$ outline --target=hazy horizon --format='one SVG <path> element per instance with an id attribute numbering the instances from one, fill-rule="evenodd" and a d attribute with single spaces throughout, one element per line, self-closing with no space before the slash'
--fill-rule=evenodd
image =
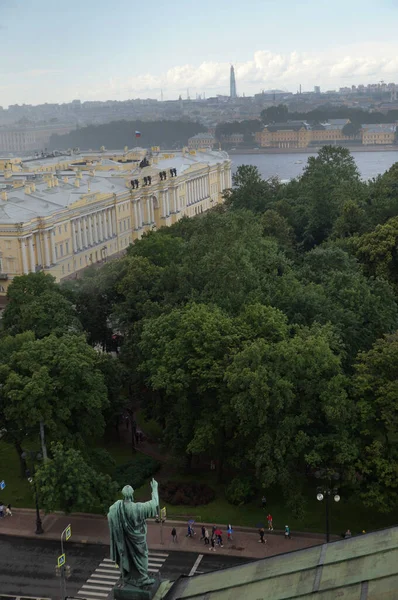
<path id="1" fill-rule="evenodd" d="M 164 99 L 175 99 L 189 88 L 191 97 L 198 93 L 212 95 L 229 93 L 229 67 L 232 62 L 235 66 L 238 95 L 251 95 L 265 89 L 275 88 L 295 92 L 301 83 L 303 90 L 312 90 L 315 85 L 320 85 L 323 91 L 353 84 L 398 81 L 398 44 L 395 40 L 397 8 L 395 0 L 381 0 L 376 6 L 368 0 L 335 1 L 332 6 L 326 2 L 308 0 L 299 4 L 291 0 L 281 3 L 274 0 L 249 0 L 242 5 L 233 0 L 221 0 L 217 3 L 204 0 L 192 10 L 182 0 L 166 5 L 157 0 L 149 4 L 120 0 L 115 6 L 100 0 L 71 1 L 64 5 L 48 0 L 37 0 L 31 4 L 16 0 L 12 4 L 0 0 L 0 28 L 3 59 L 1 66 L 0 105 L 58 103 L 80 100 L 123 100 L 131 98 L 159 98 L 162 89 Z"/>

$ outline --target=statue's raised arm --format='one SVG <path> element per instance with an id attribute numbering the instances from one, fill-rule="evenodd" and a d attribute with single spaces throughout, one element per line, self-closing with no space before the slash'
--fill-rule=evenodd
<path id="1" fill-rule="evenodd" d="M 151 482 L 152 494 L 151 500 L 141 503 L 134 503 L 134 489 L 127 484 L 122 490 L 123 500 L 119 500 L 110 507 L 108 514 L 108 519 L 110 531 L 110 557 L 120 566 L 124 589 L 137 587 L 142 588 L 153 584 L 155 580 L 148 576 L 148 551 L 146 539 L 147 530 L 146 519 L 156 516 L 159 507 L 158 484 L 153 478 Z M 115 587 L 114 593 L 115 599 L 118 593 Z"/>

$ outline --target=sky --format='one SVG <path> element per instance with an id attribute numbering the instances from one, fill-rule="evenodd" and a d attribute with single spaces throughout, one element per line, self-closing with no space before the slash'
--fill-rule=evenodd
<path id="1" fill-rule="evenodd" d="M 209 96 L 229 93 L 229 64 L 235 64 L 238 95 L 251 95 L 265 89 L 280 89 L 296 92 L 301 83 L 303 90 L 312 90 L 316 84 L 324 91 L 354 84 L 398 81 L 398 45 L 397 30 L 398 0 L 287 0 L 153 0 L 149 2 L 133 0 L 65 0 L 0 0 L 0 106 L 61 102 L 137 98 L 160 98 L 162 89 L 164 99 L 176 99 L 181 94 L 186 97 L 188 87 L 191 99 L 197 92 Z"/>

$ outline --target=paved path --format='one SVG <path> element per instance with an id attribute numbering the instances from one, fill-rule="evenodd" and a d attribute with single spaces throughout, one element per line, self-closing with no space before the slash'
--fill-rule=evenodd
<path id="1" fill-rule="evenodd" d="M 59 541 L 61 532 L 71 523 L 72 529 L 72 541 L 76 542 L 109 545 L 109 531 L 106 517 L 94 515 L 76 514 L 70 515 L 56 514 L 42 515 L 44 533 L 40 536 L 35 536 L 35 511 L 28 509 L 14 509 L 13 516 L 0 519 L 0 534 L 55 540 Z M 252 558 L 261 558 L 268 556 L 319 544 L 324 542 L 324 536 L 319 534 L 296 534 L 292 530 L 292 539 L 288 540 L 284 538 L 283 532 L 275 531 L 266 535 L 267 544 L 258 543 L 259 536 L 255 529 L 235 527 L 232 542 L 226 539 L 226 525 L 218 523 L 224 534 L 224 547 L 217 550 L 225 555 Z M 148 546 L 150 550 L 167 552 L 173 550 L 209 553 L 200 539 L 200 524 L 196 524 L 196 534 L 194 538 L 186 538 L 186 524 L 174 521 L 168 521 L 162 526 L 149 519 L 148 524 Z M 171 530 L 173 525 L 177 528 L 178 542 L 174 544 L 171 537 Z M 207 526 L 211 529 L 211 523 Z"/>

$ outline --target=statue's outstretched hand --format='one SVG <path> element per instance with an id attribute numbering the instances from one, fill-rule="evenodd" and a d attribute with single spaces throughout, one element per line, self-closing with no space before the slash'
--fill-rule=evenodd
<path id="1" fill-rule="evenodd" d="M 158 482 L 154 479 L 152 479 L 151 482 L 151 486 L 152 492 L 153 492 L 157 493 L 158 489 Z"/>

